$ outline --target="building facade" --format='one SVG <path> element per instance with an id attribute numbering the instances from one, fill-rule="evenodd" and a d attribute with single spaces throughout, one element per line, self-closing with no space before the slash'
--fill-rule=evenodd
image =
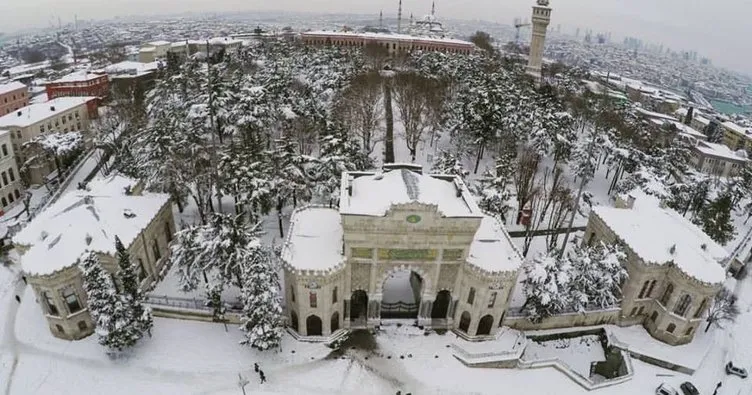
<path id="1" fill-rule="evenodd" d="M 736 176 L 749 161 L 747 158 L 747 151 L 741 149 L 734 151 L 724 145 L 711 143 L 704 141 L 697 141 L 692 148 L 691 164 L 700 172 L 714 176 L 723 178 Z"/>
<path id="2" fill-rule="evenodd" d="M 1 206 L 0 211 L 0 215 L 22 202 L 24 190 L 16 162 L 12 145 L 10 131 L 0 130 L 0 202 Z"/>
<path id="3" fill-rule="evenodd" d="M 626 267 L 629 277 L 622 286 L 622 300 L 617 323 L 622 326 L 640 324 L 655 338 L 669 344 L 676 345 L 689 343 L 704 320 L 704 316 L 726 277 L 724 269 L 720 263 L 730 254 L 685 218 L 672 210 L 660 207 L 655 198 L 635 191 L 629 197 L 617 199 L 616 207 L 595 207 L 591 213 L 585 233 L 584 243 L 591 244 L 598 242 L 621 245 L 626 253 Z"/>
<path id="4" fill-rule="evenodd" d="M 532 25 L 532 33 L 529 57 L 527 68 L 527 72 L 535 78 L 540 80 L 541 76 L 542 60 L 547 28 L 550 22 L 552 8 L 549 7 L 549 0 L 537 0 L 537 5 L 533 6 Z"/>
<path id="5" fill-rule="evenodd" d="M 408 53 L 415 50 L 451 53 L 462 53 L 469 54 L 475 50 L 475 45 L 467 41 L 445 38 L 437 38 L 400 34 L 344 32 L 325 31 L 302 32 L 300 37 L 303 43 L 307 45 L 323 46 L 330 45 L 348 47 L 364 47 L 370 45 L 377 45 L 386 49 L 392 56 L 400 53 Z"/>
<path id="6" fill-rule="evenodd" d="M 0 117 L 0 129 L 9 130 L 12 147 L 17 163 L 25 163 L 30 155 L 26 150 L 22 148 L 24 144 L 43 134 L 74 131 L 81 131 L 86 139 L 91 139 L 88 133 L 90 120 L 96 117 L 97 111 L 96 97 L 62 97 L 43 103 L 30 105 L 10 114 Z M 54 162 L 48 161 L 40 162 L 29 166 L 28 176 L 30 184 L 43 184 L 47 175 L 55 169 Z"/>
<path id="7" fill-rule="evenodd" d="M 29 103 L 29 95 L 27 86 L 19 82 L 12 82 L 5 84 L 0 84 L 0 116 L 8 114 L 28 105 Z"/>
<path id="8" fill-rule="evenodd" d="M 47 95 L 49 100 L 61 97 L 96 97 L 101 100 L 109 96 L 109 80 L 107 75 L 89 73 L 85 72 L 81 72 L 68 75 L 45 85 Z"/>
<path id="9" fill-rule="evenodd" d="M 301 336 L 328 336 L 340 329 L 375 328 L 387 319 L 405 319 L 425 327 L 451 330 L 468 339 L 486 339 L 495 334 L 501 325 L 522 260 L 502 224 L 482 213 L 462 181 L 455 176 L 423 175 L 419 167 L 387 167 L 383 173 L 343 173 L 340 208 L 308 207 L 295 210 L 282 252 L 286 288 L 284 292 L 290 329 Z M 393 281 L 402 281 L 406 291 L 400 291 Z"/>
<path id="10" fill-rule="evenodd" d="M 32 220 L 25 228 L 13 238 L 21 257 L 22 267 L 51 332 L 55 337 L 72 340 L 83 338 L 93 333 L 95 327 L 88 310 L 82 275 L 78 266 L 81 256 L 88 251 L 96 252 L 104 268 L 111 274 L 114 281 L 119 282 L 117 261 L 115 251 L 115 236 L 119 237 L 128 251 L 137 272 L 141 288 L 146 289 L 159 280 L 164 272 L 175 227 L 169 197 L 162 194 L 143 194 L 137 182 L 120 176 L 116 176 L 92 183 L 89 191 L 78 191 L 67 194 Z M 52 245 L 44 240 L 57 240 Z"/>

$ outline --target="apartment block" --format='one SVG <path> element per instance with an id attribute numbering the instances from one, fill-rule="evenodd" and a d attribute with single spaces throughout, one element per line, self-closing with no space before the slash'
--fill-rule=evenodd
<path id="1" fill-rule="evenodd" d="M 27 86 L 19 82 L 13 82 L 5 84 L 0 84 L 0 116 L 3 116 L 29 104 L 29 95 Z"/>

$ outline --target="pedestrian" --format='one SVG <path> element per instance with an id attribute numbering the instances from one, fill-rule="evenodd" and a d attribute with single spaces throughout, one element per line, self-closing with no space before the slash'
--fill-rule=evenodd
<path id="1" fill-rule="evenodd" d="M 722 386 L 722 382 L 718 382 L 715 389 L 713 393 L 713 395 L 717 395 L 718 393 L 719 388 Z"/>
<path id="2" fill-rule="evenodd" d="M 258 363 L 254 363 L 254 371 L 258 373 L 259 371 L 259 367 Z"/>
<path id="3" fill-rule="evenodd" d="M 21 299 L 19 295 L 15 295 L 15 298 L 18 303 L 22 302 L 21 301 Z"/>
<path id="4" fill-rule="evenodd" d="M 262 384 L 266 382 L 266 378 L 263 372 L 264 371 L 259 370 L 260 379 L 260 383 Z"/>
<path id="5" fill-rule="evenodd" d="M 24 284 L 28 284 L 27 281 L 27 279 L 25 275 L 21 277 L 23 278 L 22 279 L 24 283 Z"/>

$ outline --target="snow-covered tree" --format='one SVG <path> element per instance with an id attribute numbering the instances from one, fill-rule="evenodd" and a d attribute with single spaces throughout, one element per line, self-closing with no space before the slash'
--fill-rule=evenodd
<path id="1" fill-rule="evenodd" d="M 279 347 L 282 334 L 281 326 L 282 322 L 282 309 L 280 297 L 280 288 L 278 270 L 275 266 L 272 253 L 257 240 L 252 242 L 247 246 L 248 252 L 247 259 L 244 265 L 242 277 L 243 286 L 241 297 L 244 306 L 243 311 L 241 328 L 245 333 L 245 338 L 242 343 L 261 350 L 265 350 Z"/>
<path id="2" fill-rule="evenodd" d="M 523 309 L 531 321 L 538 322 L 550 316 L 559 313 L 571 305 L 570 297 L 571 281 L 570 273 L 571 265 L 567 258 L 562 259 L 555 254 L 541 254 L 524 266 L 525 278 L 522 282 L 524 292 L 526 299 Z"/>
<path id="3" fill-rule="evenodd" d="M 511 155 L 503 155 L 497 159 L 494 171 L 488 170 L 483 177 L 479 178 L 475 187 L 476 193 L 479 198 L 478 204 L 483 211 L 499 219 L 506 224 L 507 214 L 510 208 L 508 202 L 510 195 L 507 187 L 511 181 L 512 173 L 514 170 Z"/>
<path id="4" fill-rule="evenodd" d="M 464 181 L 469 174 L 469 171 L 465 169 L 460 156 L 446 150 L 442 150 L 439 155 L 435 160 L 431 171 L 434 173 L 439 174 L 455 175 L 460 177 Z"/>
<path id="5" fill-rule="evenodd" d="M 139 284 L 139 275 L 136 271 L 133 263 L 128 252 L 123 245 L 120 239 L 116 236 L 115 240 L 116 248 L 116 256 L 118 261 L 119 273 L 118 273 L 122 288 L 120 293 L 131 312 L 134 328 L 139 334 L 139 339 L 145 333 L 151 334 L 151 330 L 153 326 L 153 320 L 150 307 L 144 306 L 145 301 L 145 297 L 141 291 Z M 145 270 L 143 267 L 138 270 Z M 145 276 L 146 272 L 141 274 Z"/>
<path id="6" fill-rule="evenodd" d="M 330 207 L 334 204 L 338 205 L 342 173 L 349 171 L 364 170 L 370 166 L 370 159 L 349 136 L 342 126 L 335 124 L 329 124 L 326 131 L 320 140 L 320 154 L 314 163 L 312 170 L 313 178 L 316 182 L 314 189 L 316 196 L 321 203 L 328 203 Z"/>
<path id="7" fill-rule="evenodd" d="M 726 288 L 724 286 L 715 296 L 712 304 L 708 310 L 707 321 L 708 323 L 704 331 L 707 332 L 712 324 L 715 324 L 717 327 L 722 328 L 722 323 L 727 322 L 734 322 L 740 311 L 737 302 L 738 297 Z"/>
<path id="8" fill-rule="evenodd" d="M 290 200 L 295 207 L 298 201 L 310 201 L 313 195 L 312 180 L 306 169 L 313 160 L 310 156 L 302 155 L 297 151 L 293 143 L 285 137 L 276 141 L 274 149 L 265 152 L 269 175 L 269 195 L 274 203 L 274 207 L 277 212 L 281 237 L 283 237 L 282 228 L 282 210 Z"/>
<path id="9" fill-rule="evenodd" d="M 702 228 L 705 233 L 721 245 L 725 245 L 732 240 L 736 233 L 731 214 L 734 208 L 732 204 L 732 196 L 728 193 L 723 193 L 703 208 L 698 215 L 693 218 L 693 222 Z"/>
<path id="10" fill-rule="evenodd" d="M 615 306 L 621 301 L 621 284 L 627 279 L 628 275 L 624 262 L 626 255 L 618 245 L 607 245 L 601 242 L 594 246 L 576 247 L 568 256 L 572 268 L 571 293 L 572 307 L 577 311 L 583 311 L 588 307 L 606 308 Z"/>
<path id="11" fill-rule="evenodd" d="M 82 258 L 79 264 L 83 274 L 83 287 L 87 295 L 87 304 L 89 311 L 96 326 L 95 331 L 98 336 L 98 342 L 112 351 L 121 351 L 134 345 L 141 336 L 139 331 L 134 324 L 133 313 L 128 303 L 123 296 L 118 293 L 110 275 L 101 265 L 95 252 L 88 252 Z"/>

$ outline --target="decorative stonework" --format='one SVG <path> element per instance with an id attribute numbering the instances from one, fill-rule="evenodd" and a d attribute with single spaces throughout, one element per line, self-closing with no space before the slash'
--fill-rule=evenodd
<path id="1" fill-rule="evenodd" d="M 394 274 L 399 272 L 410 271 L 417 273 L 421 278 L 423 286 L 422 288 L 424 292 L 432 289 L 431 284 L 431 276 L 419 265 L 389 265 L 382 269 L 376 283 L 376 294 L 383 295 L 383 285 L 387 278 Z"/>
<path id="2" fill-rule="evenodd" d="M 435 260 L 437 256 L 437 250 L 433 249 L 384 249 L 380 248 L 378 251 L 378 260 L 397 260 L 401 261 L 410 260 L 420 260 L 424 261 Z"/>
<path id="3" fill-rule="evenodd" d="M 352 290 L 357 290 L 359 289 L 367 291 L 369 290 L 370 280 L 371 264 L 359 262 L 351 262 L 352 270 Z"/>
<path id="4" fill-rule="evenodd" d="M 462 260 L 463 256 L 463 249 L 444 249 L 442 253 L 442 260 L 445 261 L 455 261 Z"/>
<path id="5" fill-rule="evenodd" d="M 351 247 L 351 256 L 352 258 L 373 259 L 373 250 L 374 249 L 370 248 L 353 247 L 352 249 Z"/>
<path id="6" fill-rule="evenodd" d="M 440 266 L 439 280 L 438 281 L 437 291 L 446 290 L 453 290 L 459 271 L 459 264 L 444 264 Z"/>

